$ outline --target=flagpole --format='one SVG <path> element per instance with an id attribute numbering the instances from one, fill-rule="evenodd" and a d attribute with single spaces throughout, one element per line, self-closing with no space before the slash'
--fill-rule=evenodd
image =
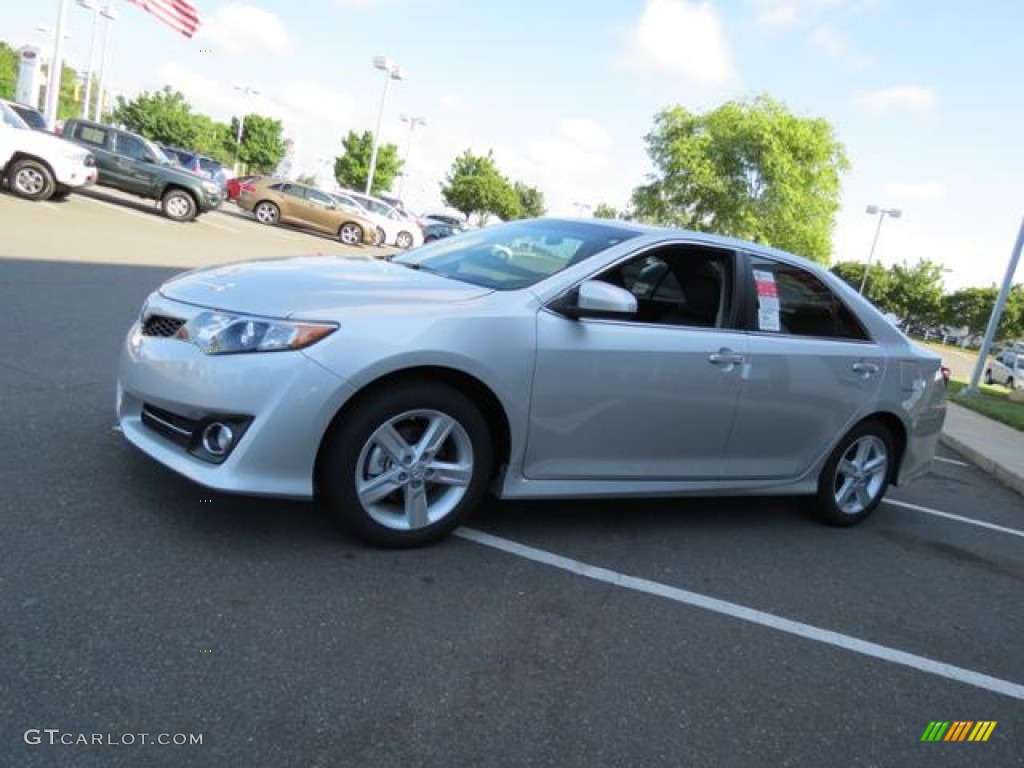
<path id="1" fill-rule="evenodd" d="M 47 125 L 51 131 L 55 129 L 58 116 L 59 101 L 64 52 L 64 38 L 67 19 L 69 0 L 58 0 L 58 13 L 53 48 L 47 80 L 47 96 L 45 114 Z"/>

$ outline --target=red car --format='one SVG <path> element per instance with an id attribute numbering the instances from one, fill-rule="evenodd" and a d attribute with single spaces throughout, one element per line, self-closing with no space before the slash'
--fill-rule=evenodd
<path id="1" fill-rule="evenodd" d="M 241 177 L 229 179 L 227 182 L 227 199 L 233 201 L 237 200 L 242 191 L 255 191 L 254 182 L 263 177 L 256 175 L 249 175 Z"/>

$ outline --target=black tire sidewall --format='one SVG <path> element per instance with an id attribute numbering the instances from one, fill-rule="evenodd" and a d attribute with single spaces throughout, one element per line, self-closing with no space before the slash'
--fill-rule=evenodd
<path id="1" fill-rule="evenodd" d="M 433 543 L 446 536 L 466 519 L 480 504 L 487 490 L 493 461 L 493 449 L 486 419 L 470 399 L 457 390 L 440 382 L 407 383 L 363 397 L 334 424 L 326 436 L 318 481 L 321 497 L 329 511 L 344 526 L 366 542 L 377 546 L 393 548 L 416 547 Z M 400 413 L 417 409 L 433 409 L 444 413 L 458 422 L 469 436 L 474 456 L 473 476 L 464 496 L 448 516 L 430 526 L 413 531 L 396 531 L 378 523 L 363 509 L 355 489 L 355 472 L 360 452 L 372 433 L 384 423 Z"/>
<path id="2" fill-rule="evenodd" d="M 9 185 L 12 192 L 20 198 L 35 201 L 45 201 L 52 196 L 56 188 L 56 183 L 53 175 L 43 162 L 26 158 L 16 161 L 9 172 Z M 18 173 L 25 167 L 35 168 L 43 177 L 46 183 L 39 194 L 26 194 L 18 189 L 15 180 Z"/>
<path id="3" fill-rule="evenodd" d="M 884 497 L 893 475 L 896 458 L 893 439 L 890 429 L 879 421 L 871 419 L 860 423 L 843 437 L 827 460 L 820 475 L 817 494 L 814 500 L 814 509 L 819 518 L 830 525 L 841 527 L 847 527 L 860 523 L 874 511 Z M 835 475 L 839 462 L 852 443 L 861 438 L 872 434 L 882 440 L 886 447 L 888 457 L 887 476 L 885 482 L 877 496 L 867 508 L 854 515 L 842 511 L 836 503 L 834 496 L 834 487 Z"/>

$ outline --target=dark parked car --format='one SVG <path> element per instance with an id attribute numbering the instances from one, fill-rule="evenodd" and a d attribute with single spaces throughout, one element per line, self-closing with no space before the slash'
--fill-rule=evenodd
<path id="1" fill-rule="evenodd" d="M 425 225 L 421 227 L 424 235 L 424 242 L 429 242 L 451 236 L 464 231 L 461 227 L 454 226 L 448 223 L 437 221 Z"/>
<path id="2" fill-rule="evenodd" d="M 228 176 L 222 164 L 212 158 L 197 153 L 190 150 L 159 144 L 158 145 L 170 159 L 186 170 L 213 181 L 221 188 L 221 198 L 228 198 Z"/>
<path id="3" fill-rule="evenodd" d="M 137 134 L 111 126 L 80 119 L 68 119 L 62 137 L 87 148 L 95 155 L 98 168 L 98 184 L 114 188 L 149 199 L 159 200 L 164 215 L 176 221 L 190 221 L 200 214 L 215 208 L 222 202 L 221 189 L 216 183 L 175 166 L 154 143 Z"/>

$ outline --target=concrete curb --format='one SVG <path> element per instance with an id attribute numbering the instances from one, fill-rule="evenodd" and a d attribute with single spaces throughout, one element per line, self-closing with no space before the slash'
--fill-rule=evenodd
<path id="1" fill-rule="evenodd" d="M 943 432 L 940 437 L 942 443 L 961 454 L 969 461 L 980 469 L 991 475 L 1002 484 L 1024 496 L 1024 476 L 1010 469 L 991 458 L 983 454 L 947 432 Z"/>

